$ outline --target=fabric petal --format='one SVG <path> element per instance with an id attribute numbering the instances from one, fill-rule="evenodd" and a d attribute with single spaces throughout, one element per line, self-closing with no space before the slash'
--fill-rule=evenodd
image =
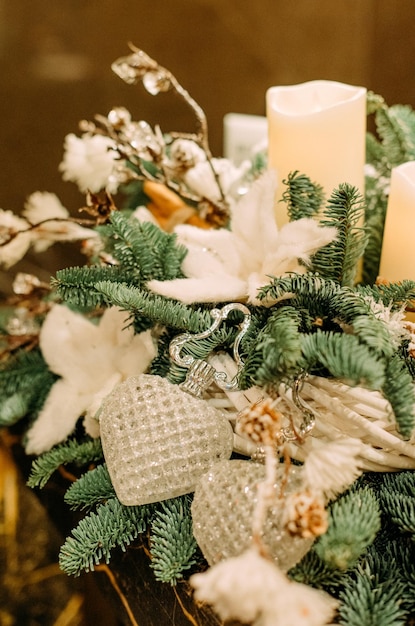
<path id="1" fill-rule="evenodd" d="M 99 336 L 98 327 L 87 320 L 84 316 L 75 313 L 65 306 L 55 304 L 44 321 L 40 334 L 40 349 L 51 371 L 61 376 L 69 378 L 76 375 L 78 368 L 84 370 L 86 355 L 89 347 L 98 345 Z"/>
<path id="2" fill-rule="evenodd" d="M 220 302 L 238 300 L 245 300 L 247 295 L 247 286 L 246 281 L 224 273 L 221 277 L 216 275 L 208 277 L 191 279 L 177 279 L 169 281 L 149 281 L 146 286 L 153 292 L 163 296 L 175 299 L 188 304 L 203 302 Z"/>
<path id="3" fill-rule="evenodd" d="M 259 265 L 267 253 L 275 251 L 277 246 L 278 230 L 276 223 L 274 204 L 275 206 L 276 177 L 274 171 L 270 170 L 254 182 L 247 194 L 241 198 L 232 210 L 231 229 L 233 234 L 250 248 L 252 256 Z"/>
<path id="4" fill-rule="evenodd" d="M 27 433 L 27 442 L 25 447 L 27 454 L 40 454 L 48 450 L 55 445 L 63 441 L 72 433 L 79 418 L 83 413 L 88 405 L 90 400 L 89 396 L 80 395 L 75 388 L 66 381 L 61 379 L 54 384 L 38 417 Z"/>

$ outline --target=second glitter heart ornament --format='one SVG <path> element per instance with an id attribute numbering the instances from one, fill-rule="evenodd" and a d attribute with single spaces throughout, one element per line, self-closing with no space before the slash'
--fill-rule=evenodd
<path id="1" fill-rule="evenodd" d="M 163 377 L 144 374 L 130 378 L 115 388 L 103 402 L 99 414 L 101 440 L 107 466 L 114 489 L 120 502 L 125 505 L 141 505 L 176 497 L 193 491 L 200 478 L 212 465 L 231 456 L 233 448 L 233 429 L 224 413 L 208 404 L 202 397 L 204 390 L 214 382 L 223 389 L 234 389 L 237 385 L 237 375 L 230 381 L 223 372 L 218 372 L 204 360 L 195 359 L 189 355 L 181 355 L 182 348 L 191 341 L 196 341 L 210 336 L 228 316 L 231 311 L 237 309 L 243 313 L 244 318 L 234 344 L 234 357 L 241 369 L 242 363 L 239 354 L 239 344 L 249 325 L 250 317 L 249 308 L 237 303 L 212 310 L 213 323 L 205 332 L 194 335 L 186 333 L 177 337 L 171 344 L 170 355 L 177 364 L 188 369 L 186 380 L 180 385 L 174 385 Z"/>

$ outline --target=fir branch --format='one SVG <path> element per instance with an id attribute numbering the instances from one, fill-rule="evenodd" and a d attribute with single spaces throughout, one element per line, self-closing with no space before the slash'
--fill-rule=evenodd
<path id="1" fill-rule="evenodd" d="M 386 307 L 390 306 L 392 311 L 400 310 L 403 307 L 407 305 L 410 301 L 415 299 L 415 281 L 406 279 L 398 283 L 378 284 L 373 285 L 357 286 L 357 292 L 361 294 L 365 297 L 369 296 L 373 297 L 376 302 L 382 302 Z"/>
<path id="2" fill-rule="evenodd" d="M 304 274 L 294 274 L 280 278 L 272 278 L 269 284 L 261 288 L 258 293 L 258 298 L 262 300 L 266 299 L 278 301 L 290 298 L 291 305 L 299 309 L 308 309 L 312 316 L 321 316 L 324 312 L 328 312 L 329 303 L 334 296 L 340 292 L 341 287 L 332 280 L 323 278 L 321 275 L 310 273 Z"/>
<path id="3" fill-rule="evenodd" d="M 286 203 L 289 220 L 292 221 L 307 217 L 314 217 L 320 210 L 324 200 L 324 195 L 323 186 L 311 181 L 309 177 L 296 171 L 289 174 L 286 180 L 282 181 L 287 187 L 282 196 L 282 201 Z"/>
<path id="4" fill-rule="evenodd" d="M 197 333 L 209 327 L 212 322 L 211 318 L 207 310 L 196 309 L 176 301 L 170 300 L 165 298 L 139 289 L 139 288 L 124 284 L 116 284 L 106 281 L 95 284 L 96 290 L 104 295 L 109 303 L 120 307 L 131 312 L 135 315 L 143 315 L 156 323 L 192 333 Z"/>
<path id="5" fill-rule="evenodd" d="M 352 490 L 332 504 L 330 509 L 329 526 L 327 532 L 319 538 L 315 545 L 315 550 L 319 557 L 331 568 L 345 571 L 353 566 L 364 552 L 373 542 L 381 526 L 380 509 L 374 493 L 369 487 Z"/>
<path id="6" fill-rule="evenodd" d="M 187 249 L 182 245 L 177 243 L 177 236 L 171 233 L 167 233 L 151 222 L 140 222 L 134 218 L 130 218 L 119 212 L 113 212 L 111 216 L 111 223 L 113 230 L 113 246 L 112 253 L 122 266 L 135 270 L 135 275 L 140 285 L 152 279 L 165 280 L 182 277 L 181 265 L 187 253 Z"/>
<path id="7" fill-rule="evenodd" d="M 301 338 L 298 330 L 302 317 L 300 312 L 291 306 L 284 306 L 273 311 L 263 328 L 258 334 L 257 341 L 253 344 L 251 353 L 246 357 L 243 369 L 240 376 L 240 385 L 243 389 L 256 384 L 261 385 L 273 384 L 290 379 L 296 376 L 300 369 L 299 363 L 302 357 L 301 346 Z"/>
<path id="8" fill-rule="evenodd" d="M 384 106 L 379 108 L 376 112 L 375 117 L 376 129 L 382 141 L 383 147 L 389 163 L 392 168 L 405 162 L 410 161 L 415 159 L 415 113 L 411 107 L 406 105 L 395 105 L 390 107 Z"/>
<path id="9" fill-rule="evenodd" d="M 392 494 L 396 492 L 411 497 L 415 497 L 415 472 L 411 471 L 401 471 L 399 472 L 382 474 L 383 483 L 381 490 L 382 494 L 388 493 Z"/>
<path id="10" fill-rule="evenodd" d="M 415 423 L 415 389 L 413 383 L 412 377 L 405 364 L 397 355 L 387 360 L 386 364 L 385 379 L 382 389 L 384 395 L 389 401 L 393 409 L 398 428 L 403 437 L 408 438 L 411 436 Z"/>
<path id="11" fill-rule="evenodd" d="M 103 454 L 100 439 L 96 438 L 80 442 L 74 439 L 65 442 L 54 447 L 37 458 L 33 462 L 30 475 L 27 482 L 29 487 L 44 487 L 54 472 L 62 465 L 73 463 L 80 466 L 99 461 L 103 458 Z"/>
<path id="12" fill-rule="evenodd" d="M 385 364 L 373 354 L 367 346 L 362 344 L 356 336 L 320 331 L 310 335 L 305 335 L 302 339 L 302 350 L 303 354 L 302 367 L 305 371 L 321 375 L 329 374 L 334 377 L 341 380 L 350 385 L 361 385 L 373 389 L 381 389 L 385 381 Z"/>
<path id="13" fill-rule="evenodd" d="M 311 261 L 311 270 L 320 274 L 325 278 L 331 279 L 341 285 L 353 286 L 356 274 L 358 261 L 363 254 L 367 240 L 364 229 L 357 224 L 363 222 L 364 212 L 364 203 L 358 189 L 344 182 L 338 188 L 334 190 L 323 213 L 321 221 L 322 226 L 336 227 L 338 231 L 336 239 L 316 252 Z"/>
<path id="14" fill-rule="evenodd" d="M 124 269 L 118 266 L 96 266 L 88 267 L 75 267 L 65 268 L 57 271 L 56 276 L 52 281 L 52 286 L 65 302 L 69 303 L 83 309 L 91 309 L 104 306 L 107 304 L 105 296 L 95 289 L 95 284 L 103 280 L 115 283 L 131 283 L 134 278 L 134 273 L 129 269 Z"/>
<path id="15" fill-rule="evenodd" d="M 369 571 L 357 572 L 355 577 L 351 578 L 340 594 L 341 604 L 339 610 L 340 619 L 339 623 L 343 626 L 405 626 L 407 614 L 402 604 L 401 599 L 404 588 L 402 581 L 391 578 L 380 583 Z"/>
<path id="16" fill-rule="evenodd" d="M 415 497 L 413 492 L 411 495 L 387 491 L 386 488 L 381 495 L 387 509 L 388 514 L 391 519 L 399 528 L 404 533 L 409 533 L 415 542 Z"/>
<path id="17" fill-rule="evenodd" d="M 50 389 L 57 378 L 48 368 L 39 350 L 27 352 L 22 350 L 18 352 L 16 356 L 7 360 L 0 368 L 0 426 L 9 426 L 15 423 L 28 414 L 35 416 L 42 406 Z"/>
<path id="18" fill-rule="evenodd" d="M 189 496 L 185 496 L 162 502 L 152 521 L 151 528 L 151 549 L 152 559 L 151 566 L 155 573 L 156 579 L 174 585 L 183 577 L 183 573 L 196 563 L 195 555 L 197 544 L 193 536 L 190 509 L 191 500 Z"/>
<path id="19" fill-rule="evenodd" d="M 108 471 L 105 463 L 91 470 L 88 471 L 69 487 L 65 494 L 64 499 L 67 504 L 73 509 L 81 509 L 90 508 L 95 505 L 116 496 Z"/>
<path id="20" fill-rule="evenodd" d="M 103 560 L 108 564 L 111 557 L 111 552 L 115 547 L 119 547 L 124 551 L 129 544 L 145 531 L 148 512 L 147 506 L 124 506 L 114 497 L 98 507 L 96 513 L 92 512 L 80 521 L 78 525 L 72 532 L 72 536 L 68 537 L 60 550 L 59 561 L 61 569 L 69 575 L 78 576 L 84 571 L 90 571 Z"/>
<path id="21" fill-rule="evenodd" d="M 343 580 L 345 576 L 344 572 L 332 568 L 320 558 L 313 548 L 306 553 L 301 561 L 297 564 L 288 572 L 288 576 L 293 580 L 320 589 L 329 590 L 332 594 L 343 584 Z"/>

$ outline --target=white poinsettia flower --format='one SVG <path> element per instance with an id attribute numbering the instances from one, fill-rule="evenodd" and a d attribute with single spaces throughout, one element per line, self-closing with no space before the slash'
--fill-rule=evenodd
<path id="1" fill-rule="evenodd" d="M 30 247 L 31 243 L 31 233 L 27 231 L 30 226 L 26 220 L 14 214 L 12 211 L 0 209 L 0 266 L 7 269 L 22 259 Z"/>
<path id="2" fill-rule="evenodd" d="M 310 588 L 304 585 L 290 581 L 272 562 L 262 557 L 255 548 L 251 548 L 239 556 L 230 558 L 213 566 L 205 572 L 193 575 L 190 579 L 190 583 L 195 589 L 195 600 L 210 603 L 223 621 L 233 619 L 258 626 L 324 626 L 332 619 L 336 605 L 335 601 L 327 594 Z"/>
<path id="3" fill-rule="evenodd" d="M 188 303 L 242 300 L 258 304 L 257 293 L 259 288 L 269 283 L 270 276 L 281 276 L 289 272 L 302 272 L 305 268 L 299 262 L 307 263 L 313 253 L 333 240 L 338 232 L 335 228 L 321 226 L 312 218 L 304 218 L 287 224 L 278 231 L 274 213 L 274 204 L 276 184 L 274 173 L 268 172 L 253 184 L 248 193 L 239 200 L 232 209 L 231 229 L 205 230 L 187 225 L 177 226 L 175 230 L 179 241 L 188 251 L 181 268 L 187 278 L 168 281 L 149 281 L 148 288 L 158 294 Z"/>
<path id="4" fill-rule="evenodd" d="M 98 436 L 97 426 L 93 418 L 104 396 L 111 392 L 115 385 L 131 376 L 145 372 L 157 352 L 149 330 L 134 336 L 133 328 L 126 328 L 126 314 L 116 307 L 108 308 L 97 325 L 62 305 L 54 305 L 44 321 L 40 334 L 40 349 L 49 369 L 61 377 L 54 384 L 38 417 L 28 432 L 26 447 L 28 453 L 40 454 L 68 437 L 73 431 L 79 417 L 85 414 L 87 421 L 87 431 L 93 436 Z"/>
<path id="5" fill-rule="evenodd" d="M 235 166 L 230 160 L 223 158 L 212 158 L 210 162 L 206 159 L 198 162 L 184 174 L 183 179 L 190 189 L 200 196 L 209 200 L 215 203 L 222 199 L 221 194 L 221 189 L 225 197 L 228 202 L 232 202 L 232 199 L 235 194 L 235 188 L 245 175 L 251 166 L 249 161 L 244 161 L 240 166 Z M 221 188 L 220 191 L 217 181 L 218 180 Z"/>
<path id="6" fill-rule="evenodd" d="M 90 229 L 85 228 L 69 220 L 69 212 L 61 203 L 55 193 L 37 191 L 30 195 L 26 201 L 23 215 L 31 225 L 42 223 L 31 231 L 31 236 L 32 242 L 35 252 L 41 252 L 45 250 L 56 241 L 70 241 L 94 238 L 98 236 L 96 232 Z M 42 224 L 44 220 L 49 220 Z"/>
<path id="7" fill-rule="evenodd" d="M 365 446 L 360 439 L 349 437 L 339 437 L 338 439 L 326 443 L 315 445 L 309 452 L 302 468 L 304 485 L 314 492 L 321 493 L 329 500 L 340 494 L 352 484 L 363 472 L 360 460 Z"/>
<path id="8" fill-rule="evenodd" d="M 118 184 L 112 174 L 116 168 L 118 155 L 114 141 L 105 136 L 84 134 L 81 138 L 71 133 L 65 139 L 63 159 L 58 169 L 63 173 L 63 180 L 75 182 L 83 193 L 89 191 L 96 193 L 106 188 L 111 194 L 117 192 Z"/>

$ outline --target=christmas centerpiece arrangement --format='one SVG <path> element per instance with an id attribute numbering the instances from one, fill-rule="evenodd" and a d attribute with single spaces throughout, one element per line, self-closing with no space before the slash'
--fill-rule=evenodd
<path id="1" fill-rule="evenodd" d="M 61 170 L 65 180 L 75 182 L 86 195 L 86 205 L 78 217 L 71 217 L 53 193 L 33 193 L 20 217 L 7 210 L 0 211 L 0 263 L 9 269 L 32 248 L 40 253 L 56 241 L 80 241 L 86 264 L 59 270 L 49 286 L 30 274 L 16 274 L 12 294 L 1 309 L 0 425 L 22 432 L 22 444 L 33 463 L 28 485 L 41 489 L 61 466 L 74 478 L 63 498 L 67 506 L 83 513 L 60 551 L 60 568 L 73 577 L 110 561 L 114 549 L 126 550 L 139 539 L 146 542 L 155 579 L 174 586 L 188 580 L 196 601 L 210 604 L 221 619 L 263 626 L 322 626 L 327 624 L 392 626 L 410 624 L 415 616 L 415 387 L 415 325 L 406 317 L 415 296 L 415 282 L 404 279 L 392 283 L 378 278 L 392 170 L 415 158 L 415 114 L 409 106 L 390 106 L 373 93 L 364 97 L 376 131 L 366 136 L 365 194 L 346 174 L 332 190 L 297 165 L 281 181 L 262 151 L 240 165 L 211 155 L 204 112 L 169 71 L 139 49 L 113 63 L 113 69 L 127 84 L 141 84 L 153 95 L 173 89 L 195 113 L 195 132 L 168 131 L 137 120 L 122 106 L 81 125 L 81 136 L 67 135 Z M 279 206 L 288 218 L 278 224 Z M 305 146 L 310 137 L 302 130 L 299 135 Z M 321 159 L 328 163 L 335 155 L 323 153 Z M 335 150 L 345 155 L 341 140 Z"/>

